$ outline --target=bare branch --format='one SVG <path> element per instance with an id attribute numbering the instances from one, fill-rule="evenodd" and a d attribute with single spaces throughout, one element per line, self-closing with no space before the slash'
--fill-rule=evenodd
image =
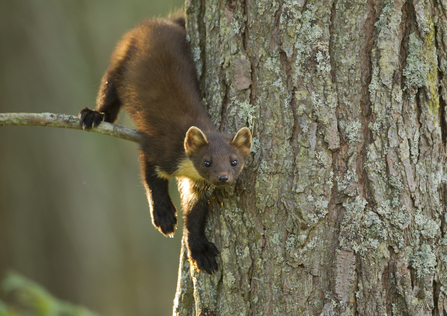
<path id="1" fill-rule="evenodd" d="M 68 128 L 80 130 L 83 130 L 77 117 L 70 115 L 47 113 L 0 113 L 0 126 L 38 126 L 49 127 Z M 138 130 L 105 122 L 101 122 L 100 126 L 84 131 L 99 133 L 135 142 L 140 144 L 141 138 L 141 134 Z"/>

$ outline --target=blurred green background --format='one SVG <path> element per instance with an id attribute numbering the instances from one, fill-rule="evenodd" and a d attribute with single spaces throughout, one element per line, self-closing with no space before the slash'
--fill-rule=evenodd
<path id="1" fill-rule="evenodd" d="M 103 315 L 170 315 L 175 292 L 180 249 L 181 223 L 174 239 L 165 238 L 152 226 L 147 201 L 140 177 L 136 144 L 107 136 L 71 130 L 35 127 L 0 127 L 0 278 L 12 269 L 41 284 L 57 297 L 89 308 Z M 66 0 L 62 1 L 0 0 L 0 112 L 52 112 L 76 115 L 83 106 L 94 107 L 97 90 L 115 44 L 122 35 L 140 21 L 148 17 L 164 16 L 183 5 L 183 0 L 148 1 L 144 0 Z M 132 126 L 131 122 L 123 112 L 117 124 Z"/>

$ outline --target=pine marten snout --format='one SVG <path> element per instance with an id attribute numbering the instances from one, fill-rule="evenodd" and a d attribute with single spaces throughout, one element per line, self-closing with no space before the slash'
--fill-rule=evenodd
<path id="1" fill-rule="evenodd" d="M 98 125 L 101 121 L 114 122 L 123 105 L 143 136 L 140 154 L 141 172 L 150 208 L 153 225 L 165 236 L 173 236 L 177 224 L 176 211 L 168 192 L 168 179 L 175 176 L 182 185 L 182 205 L 184 217 L 184 231 L 189 259 L 196 269 L 211 273 L 217 270 L 217 261 L 218 249 L 205 237 L 205 228 L 210 186 L 232 185 L 239 175 L 244 165 L 244 158 L 249 155 L 252 145 L 252 137 L 248 127 L 241 128 L 234 136 L 217 131 L 202 103 L 196 70 L 192 55 L 186 36 L 184 17 L 177 17 L 171 21 L 159 19 L 144 21 L 134 29 L 128 32 L 118 44 L 111 58 L 108 69 L 103 77 L 98 95 L 96 111 L 84 107 L 80 113 L 80 125 L 88 129 Z"/>

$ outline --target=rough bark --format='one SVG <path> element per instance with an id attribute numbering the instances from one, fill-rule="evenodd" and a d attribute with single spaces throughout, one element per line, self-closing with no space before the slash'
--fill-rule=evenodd
<path id="1" fill-rule="evenodd" d="M 255 140 L 254 151 L 233 192 L 217 192 L 212 202 L 208 225 L 208 236 L 220 249 L 220 271 L 213 275 L 199 274 L 192 270 L 183 253 L 173 314 L 181 315 L 447 315 L 446 186 L 446 134 L 447 1 L 440 1 L 317 1 L 293 0 L 225 1 L 203 0 L 186 3 L 188 32 L 201 78 L 205 101 L 215 122 L 222 130 L 233 131 L 246 125 L 252 129 Z"/>

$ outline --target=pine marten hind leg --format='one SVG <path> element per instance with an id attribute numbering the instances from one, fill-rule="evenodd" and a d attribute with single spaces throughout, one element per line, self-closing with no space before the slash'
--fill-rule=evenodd
<path id="1" fill-rule="evenodd" d="M 103 121 L 112 123 L 116 121 L 121 105 L 117 92 L 115 84 L 116 70 L 114 69 L 108 69 L 102 80 L 97 99 L 97 106 L 95 111 L 85 107 L 79 112 L 80 124 L 84 129 L 90 129 L 99 125 Z"/>

